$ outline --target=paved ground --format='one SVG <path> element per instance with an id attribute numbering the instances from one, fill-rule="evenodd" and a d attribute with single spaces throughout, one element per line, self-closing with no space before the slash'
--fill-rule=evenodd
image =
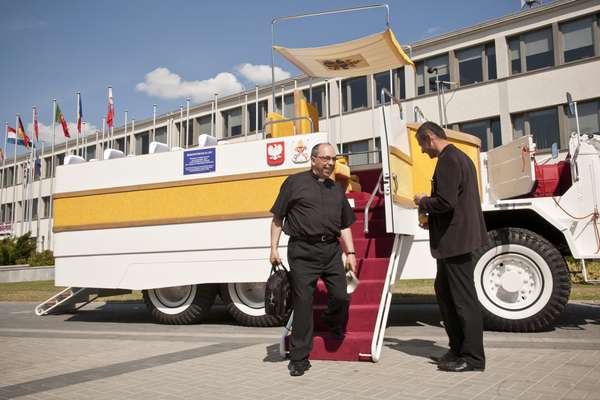
<path id="1" fill-rule="evenodd" d="M 35 317 L 32 303 L 0 303 L 0 398 L 41 399 L 274 399 L 297 400 L 315 397 L 321 399 L 461 399 L 600 399 L 600 305 L 588 303 L 569 304 L 567 312 L 554 331 L 532 334 L 485 333 L 488 366 L 486 371 L 457 374 L 438 372 L 427 356 L 443 353 L 446 341 L 436 307 L 431 305 L 395 305 L 392 310 L 381 361 L 377 363 L 313 362 L 313 367 L 304 377 L 294 378 L 288 376 L 285 362 L 278 357 L 279 328 L 258 329 L 235 326 L 222 307 L 217 306 L 207 324 L 192 326 L 164 326 L 152 324 L 143 304 L 94 304 L 74 315 Z"/>

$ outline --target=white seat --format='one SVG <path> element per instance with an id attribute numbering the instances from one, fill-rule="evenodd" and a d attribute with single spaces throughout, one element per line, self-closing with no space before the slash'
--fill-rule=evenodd
<path id="1" fill-rule="evenodd" d="M 217 139 L 216 137 L 205 134 L 201 134 L 198 138 L 198 147 L 203 147 L 216 146 L 217 144 Z"/>
<path id="2" fill-rule="evenodd" d="M 103 156 L 104 160 L 111 159 L 122 158 L 124 157 L 124 153 L 122 151 L 110 148 L 104 150 L 104 152 Z"/>
<path id="3" fill-rule="evenodd" d="M 85 163 L 86 161 L 84 158 L 76 155 L 67 155 L 64 159 L 64 165 L 68 165 Z"/>
<path id="4" fill-rule="evenodd" d="M 165 144 L 161 142 L 151 142 L 149 148 L 149 153 L 152 154 L 158 153 L 167 152 L 171 149 Z"/>

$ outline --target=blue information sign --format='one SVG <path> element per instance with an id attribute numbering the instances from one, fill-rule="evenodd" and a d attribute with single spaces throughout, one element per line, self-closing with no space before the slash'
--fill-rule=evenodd
<path id="1" fill-rule="evenodd" d="M 184 175 L 213 172 L 215 171 L 216 159 L 216 155 L 215 148 L 207 148 L 205 149 L 197 149 L 184 152 L 183 163 L 183 167 Z"/>

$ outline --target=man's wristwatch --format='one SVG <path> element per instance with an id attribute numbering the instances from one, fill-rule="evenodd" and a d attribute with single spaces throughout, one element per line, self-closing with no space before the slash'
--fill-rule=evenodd
<path id="1" fill-rule="evenodd" d="M 353 255 L 357 254 L 353 251 L 345 253 L 348 255 Z"/>

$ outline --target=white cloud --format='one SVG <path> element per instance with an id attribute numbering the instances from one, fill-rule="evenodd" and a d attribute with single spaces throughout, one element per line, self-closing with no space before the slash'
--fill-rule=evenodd
<path id="1" fill-rule="evenodd" d="M 426 35 L 432 35 L 437 33 L 441 31 L 442 29 L 442 27 L 440 26 L 433 26 L 426 29 L 425 34 Z"/>
<path id="2" fill-rule="evenodd" d="M 272 74 L 270 65 L 256 65 L 245 63 L 236 67 L 236 70 L 247 80 L 253 83 L 261 85 L 263 84 L 270 83 L 272 79 Z M 274 68 L 275 77 L 275 81 L 283 80 L 290 78 L 291 74 L 284 70 L 279 67 Z"/>
<path id="3" fill-rule="evenodd" d="M 201 102 L 211 99 L 215 93 L 224 96 L 238 92 L 243 91 L 243 86 L 238 80 L 236 76 L 228 72 L 221 72 L 214 77 L 206 80 L 198 81 L 185 81 L 178 75 L 170 71 L 164 67 L 160 67 L 146 74 L 144 82 L 136 84 L 136 89 L 151 96 L 168 99 L 184 98 L 189 97 L 195 102 Z"/>
<path id="4" fill-rule="evenodd" d="M 40 122 L 38 122 L 39 132 L 39 138 L 46 143 L 44 147 L 47 152 L 52 142 L 52 125 L 47 126 Z M 55 130 L 55 142 L 56 144 L 64 142 L 66 138 L 64 136 L 62 127 L 60 123 L 56 123 Z M 77 126 L 76 122 L 67 122 L 67 126 L 72 140 L 75 141 L 77 133 Z M 85 129 L 86 137 L 91 140 L 91 134 L 96 132 L 98 128 L 92 124 L 86 123 Z M 33 122 L 28 122 L 26 129 L 31 140 L 35 140 L 34 137 Z M 81 141 L 81 135 L 80 137 L 80 143 Z"/>

